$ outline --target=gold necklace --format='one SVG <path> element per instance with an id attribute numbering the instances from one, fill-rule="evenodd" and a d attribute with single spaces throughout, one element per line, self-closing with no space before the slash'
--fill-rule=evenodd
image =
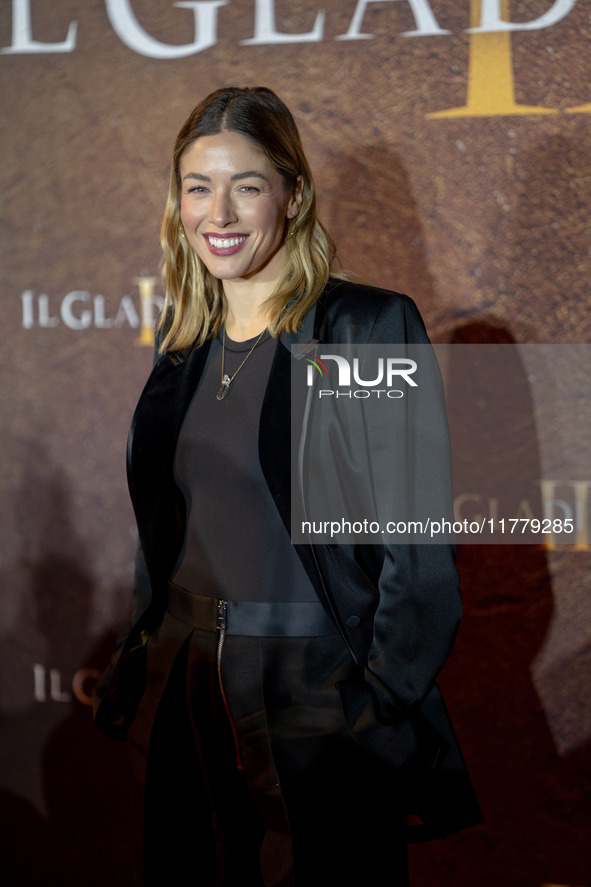
<path id="1" fill-rule="evenodd" d="M 249 351 L 241 363 L 231 377 L 224 373 L 225 345 L 226 335 L 225 326 L 224 324 L 222 350 L 221 375 L 221 382 L 220 387 L 216 395 L 216 399 L 220 401 L 225 398 L 234 379 L 261 340 L 266 330 L 264 329 L 258 337 Z"/>

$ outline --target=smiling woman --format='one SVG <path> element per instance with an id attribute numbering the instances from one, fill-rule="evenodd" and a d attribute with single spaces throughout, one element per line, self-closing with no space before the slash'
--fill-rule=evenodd
<path id="1" fill-rule="evenodd" d="M 280 99 L 269 89 L 226 89 L 215 92 L 194 109 L 180 132 L 174 150 L 168 199 L 161 231 L 167 311 L 163 312 L 160 329 L 162 334 L 161 350 L 188 348 L 196 339 L 201 343 L 219 334 L 229 312 L 229 325 L 238 338 L 246 338 L 265 325 L 273 335 L 296 330 L 327 284 L 334 252 L 333 243 L 316 216 L 315 187 L 293 117 Z M 220 257 L 214 250 L 236 249 L 244 264 L 237 259 L 235 267 L 244 269 L 231 284 L 233 269 L 227 274 L 222 263 L 213 270 L 207 262 Z M 229 233 L 233 239 L 245 235 L 244 245 L 223 243 Z M 215 242 L 203 242 L 203 234 L 212 234 Z"/>
<path id="2" fill-rule="evenodd" d="M 128 447 L 128 476 L 141 544 L 134 625 L 96 693 L 96 724 L 109 735 L 127 739 L 144 809 L 145 885 L 184 884 L 188 870 L 206 887 L 325 887 L 329 884 L 408 886 L 407 821 L 418 839 L 447 835 L 479 820 L 480 813 L 435 679 L 452 647 L 461 609 L 453 549 L 448 545 L 319 544 L 292 544 L 290 533 L 292 488 L 291 450 L 307 449 L 310 439 L 298 396 L 291 405 L 292 345 L 313 350 L 315 342 L 339 344 L 429 343 L 420 315 L 408 297 L 353 283 L 330 273 L 332 243 L 316 217 L 314 187 L 293 117 L 270 90 L 227 88 L 212 94 L 191 113 L 176 142 L 162 233 L 166 302 L 159 328 L 160 354 L 135 411 Z M 361 451 L 364 463 L 381 466 L 367 487 L 389 489 L 390 457 L 381 445 L 380 460 Z M 333 455 L 349 444 L 340 428 L 325 437 Z M 421 484 L 446 482 L 431 470 Z M 347 476 L 336 493 L 348 498 Z"/>
<path id="3" fill-rule="evenodd" d="M 184 231 L 189 243 L 212 276 L 222 281 L 227 306 L 226 329 L 228 335 L 237 340 L 247 339 L 265 326 L 265 302 L 276 286 L 286 264 L 285 237 L 288 221 L 297 216 L 302 200 L 302 177 L 298 176 L 295 187 L 290 187 L 264 154 L 248 139 L 236 132 L 222 132 L 198 139 L 181 157 L 180 169 L 182 188 L 180 215 Z M 254 328 L 250 329 L 246 321 L 253 317 Z"/>

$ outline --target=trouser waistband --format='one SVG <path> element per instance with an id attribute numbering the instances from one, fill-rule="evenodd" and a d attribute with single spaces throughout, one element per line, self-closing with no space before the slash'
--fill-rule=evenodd
<path id="1" fill-rule="evenodd" d="M 227 601 L 195 594 L 169 581 L 167 612 L 179 621 L 207 631 L 225 629 L 226 634 L 259 637 L 311 637 L 336 635 L 338 631 L 318 601 L 300 602 Z"/>

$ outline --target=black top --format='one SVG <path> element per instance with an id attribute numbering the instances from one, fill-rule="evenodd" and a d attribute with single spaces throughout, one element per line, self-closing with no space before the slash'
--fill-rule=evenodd
<path id="1" fill-rule="evenodd" d="M 174 576 L 174 582 L 197 594 L 229 600 L 312 601 L 317 598 L 273 501 L 260 465 L 258 440 L 261 409 L 276 344 L 267 332 L 248 356 L 257 338 L 238 343 L 225 338 L 224 373 L 231 377 L 238 370 L 225 398 L 221 401 L 216 398 L 221 382 L 222 339 L 212 341 L 207 365 L 183 422 L 176 451 L 175 466 L 176 479 L 185 497 L 187 516 L 185 541 Z"/>

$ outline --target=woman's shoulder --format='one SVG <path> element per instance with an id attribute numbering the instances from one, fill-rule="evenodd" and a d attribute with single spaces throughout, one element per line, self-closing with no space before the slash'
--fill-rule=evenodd
<path id="1" fill-rule="evenodd" d="M 317 327 L 322 330 L 320 337 L 323 341 L 371 341 L 376 343 L 385 342 L 428 342 L 423 321 L 416 305 L 409 296 L 349 279 L 331 277 L 320 298 L 317 309 Z"/>

